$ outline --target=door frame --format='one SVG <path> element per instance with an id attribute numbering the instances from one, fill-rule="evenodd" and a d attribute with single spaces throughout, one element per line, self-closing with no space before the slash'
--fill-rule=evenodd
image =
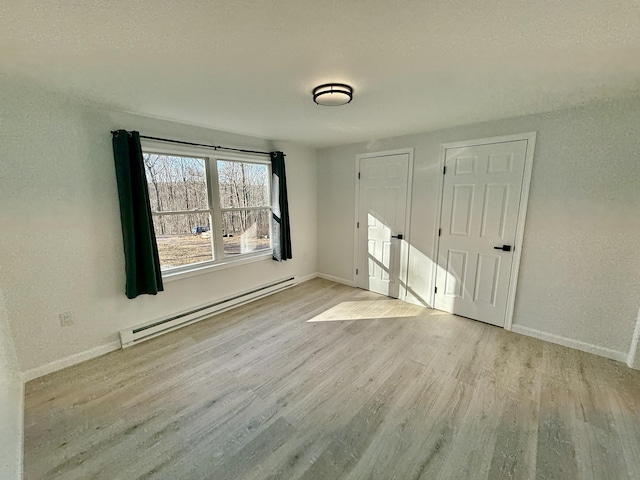
<path id="1" fill-rule="evenodd" d="M 354 256 L 352 274 L 353 287 L 358 287 L 358 277 L 356 273 L 360 251 L 358 240 L 359 240 L 359 229 L 357 225 L 360 205 L 359 199 L 360 191 L 360 184 L 358 176 L 360 168 L 360 163 L 362 159 L 397 155 L 400 154 L 408 154 L 409 158 L 406 197 L 405 222 L 405 229 L 403 241 L 407 248 L 401 248 L 399 278 L 400 282 L 404 284 L 400 289 L 400 300 L 406 300 L 407 294 L 407 287 L 409 260 L 410 239 L 411 225 L 411 206 L 413 177 L 414 147 L 362 154 L 355 155 L 355 173 L 354 177 L 355 189 L 355 207 L 353 224 L 354 238 Z"/>
<path id="2" fill-rule="evenodd" d="M 516 231 L 507 297 L 507 303 L 504 326 L 504 330 L 512 330 L 513 316 L 519 269 L 520 265 L 525 224 L 529 195 L 537 131 L 532 132 L 445 143 L 441 144 L 440 153 L 439 177 L 436 210 L 436 223 L 434 227 L 434 248 L 435 256 L 432 271 L 431 306 L 435 305 L 435 289 L 438 266 L 440 239 L 438 231 L 441 226 L 441 222 L 444 186 L 444 169 L 447 149 L 476 146 L 525 140 L 527 142 L 522 187 L 520 197 L 516 227 Z"/>

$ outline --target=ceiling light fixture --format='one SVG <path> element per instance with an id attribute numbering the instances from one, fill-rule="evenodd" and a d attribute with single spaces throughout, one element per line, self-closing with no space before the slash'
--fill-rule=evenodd
<path id="1" fill-rule="evenodd" d="M 319 105 L 328 106 L 338 106 L 347 104 L 351 102 L 353 94 L 353 88 L 346 84 L 334 83 L 327 83 L 319 86 L 313 89 L 312 93 L 314 102 Z"/>

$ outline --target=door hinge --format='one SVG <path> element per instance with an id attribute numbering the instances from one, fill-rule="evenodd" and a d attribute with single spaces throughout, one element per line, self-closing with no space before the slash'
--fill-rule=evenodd
<path id="1" fill-rule="evenodd" d="M 438 290 L 436 286 L 434 289 L 434 293 L 438 294 L 437 293 L 437 289 Z"/>
<path id="2" fill-rule="evenodd" d="M 359 228 L 359 220 L 357 223 L 357 228 Z"/>
<path id="3" fill-rule="evenodd" d="M 358 173 L 358 179 L 362 178 L 361 177 L 361 173 L 359 171 Z"/>
<path id="4" fill-rule="evenodd" d="M 446 170 L 447 168 L 445 165 L 443 168 L 443 175 L 446 174 Z"/>
<path id="5" fill-rule="evenodd" d="M 360 270 L 356 269 L 356 275 L 358 275 L 359 271 Z"/>
<path id="6" fill-rule="evenodd" d="M 439 228 L 438 231 L 438 235 L 440 238 L 441 234 L 441 228 Z"/>

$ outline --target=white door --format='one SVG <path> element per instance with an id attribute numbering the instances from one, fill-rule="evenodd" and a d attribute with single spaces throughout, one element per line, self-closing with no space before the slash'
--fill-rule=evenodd
<path id="1" fill-rule="evenodd" d="M 527 140 L 445 149 L 445 167 L 436 281 L 435 308 L 499 326 L 505 325 L 511 270 L 524 174 Z"/>
<path id="2" fill-rule="evenodd" d="M 359 194 L 357 227 L 358 237 L 357 287 L 375 292 L 399 299 L 401 290 L 400 277 L 405 257 L 403 253 L 406 229 L 407 197 L 410 159 L 408 153 L 359 158 Z"/>

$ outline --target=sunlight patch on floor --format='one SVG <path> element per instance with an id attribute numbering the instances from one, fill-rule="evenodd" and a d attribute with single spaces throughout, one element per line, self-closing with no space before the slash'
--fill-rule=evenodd
<path id="1" fill-rule="evenodd" d="M 383 300 L 370 300 L 348 301 L 343 302 L 327 310 L 307 322 L 322 322 L 352 320 L 368 320 L 389 318 L 416 317 L 422 314 L 426 309 L 422 307 L 406 303 L 399 300 L 389 299 Z"/>

